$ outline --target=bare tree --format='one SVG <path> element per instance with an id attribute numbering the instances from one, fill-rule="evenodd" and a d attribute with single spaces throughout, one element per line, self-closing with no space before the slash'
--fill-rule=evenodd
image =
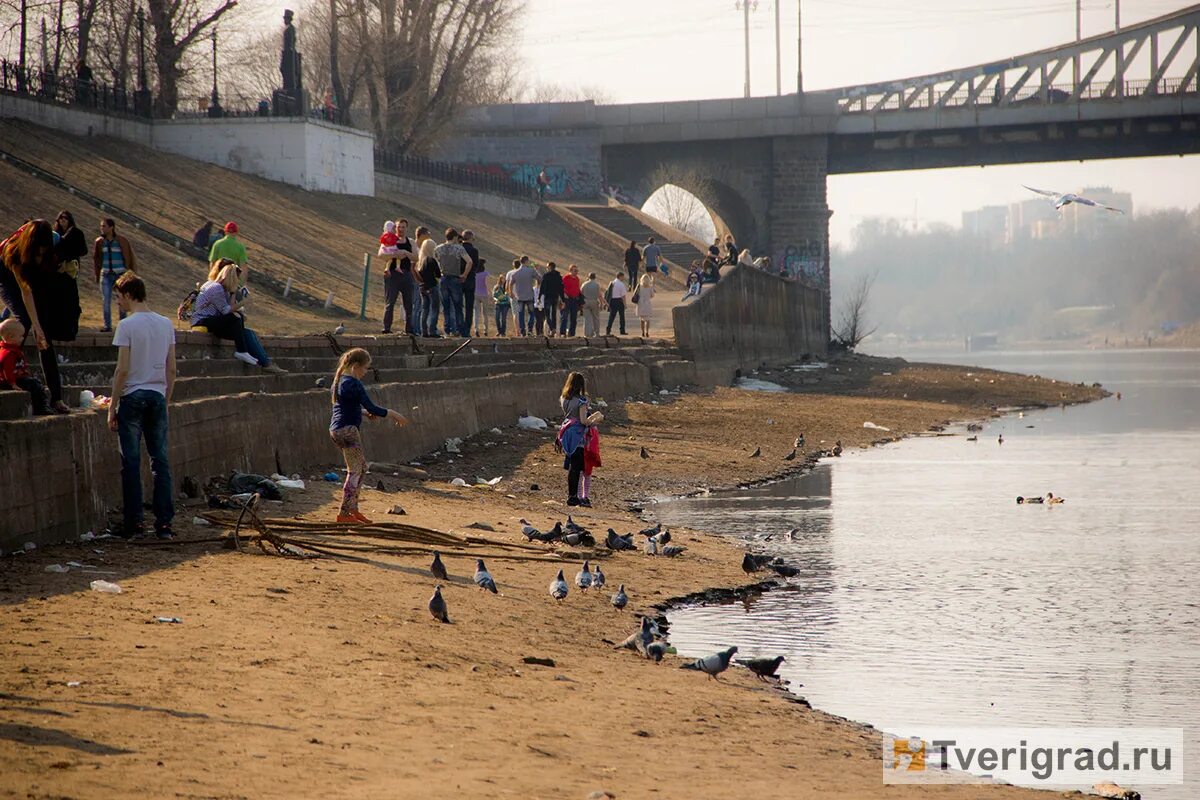
<path id="1" fill-rule="evenodd" d="M 714 226 L 711 215 L 706 206 L 714 195 L 713 181 L 704 173 L 694 168 L 680 167 L 669 164 L 661 164 L 652 172 L 648 182 L 648 191 L 652 192 L 645 206 L 646 213 L 659 219 L 667 224 L 696 238 L 706 239 L 712 236 Z"/>
<path id="2" fill-rule="evenodd" d="M 539 103 L 592 101 L 598 104 L 612 103 L 612 95 L 601 87 L 590 85 L 568 86 L 564 84 L 552 83 L 541 83 L 528 88 L 518 93 L 519 102 Z"/>
<path id="3" fill-rule="evenodd" d="M 148 17 L 154 32 L 152 52 L 158 79 L 158 108 L 160 115 L 169 116 L 178 109 L 180 83 L 186 74 L 185 59 L 189 49 L 224 15 L 238 5 L 236 0 L 221 0 L 216 4 L 199 0 L 147 0 Z"/>
<path id="4" fill-rule="evenodd" d="M 841 310 L 841 321 L 839 327 L 834 331 L 835 341 L 846 348 L 852 350 L 877 330 L 877 326 L 869 328 L 866 314 L 871 292 L 878 273 L 862 274 L 842 302 Z"/>

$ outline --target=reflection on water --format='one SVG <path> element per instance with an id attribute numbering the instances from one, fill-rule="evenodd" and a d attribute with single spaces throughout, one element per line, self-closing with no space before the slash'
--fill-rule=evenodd
<path id="1" fill-rule="evenodd" d="M 972 444 L 964 436 L 919 438 L 825 462 L 809 475 L 766 488 L 665 503 L 655 509 L 660 519 L 755 540 L 756 549 L 783 554 L 804 571 L 786 589 L 734 606 L 688 609 L 672 614 L 671 639 L 683 654 L 702 654 L 733 643 L 747 656 L 785 654 L 782 672 L 816 707 L 910 736 L 934 725 L 1111 726 L 1184 727 L 1187 754 L 1200 753 L 1200 590 L 1200 352 L 1140 353 L 969 355 L 976 364 L 1100 383 L 1123 396 L 1072 409 L 1054 409 L 992 421 Z M 1193 777 L 1185 787 L 1155 787 L 1143 793 L 1150 799 L 1196 797 L 1199 784 Z M 1014 498 L 1051 492 L 1068 498 L 1063 506 L 1016 506 Z M 793 543 L 777 534 L 799 527 Z"/>

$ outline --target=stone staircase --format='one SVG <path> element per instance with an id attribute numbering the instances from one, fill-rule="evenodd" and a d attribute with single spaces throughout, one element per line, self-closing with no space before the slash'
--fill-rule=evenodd
<path id="1" fill-rule="evenodd" d="M 670 341 L 611 337 L 563 339 L 480 338 L 451 356 L 463 340 L 412 340 L 407 337 L 262 337 L 262 343 L 274 362 L 290 372 L 283 375 L 269 374 L 234 359 L 232 345 L 208 335 L 177 330 L 177 378 L 173 401 L 180 402 L 248 393 L 269 395 L 328 390 L 340 351 L 361 346 L 371 351 L 376 374 L 367 374 L 366 384 L 415 383 L 462 380 L 500 375 L 528 375 L 624 364 L 648 367 L 655 386 L 676 386 L 695 382 L 695 366 Z M 65 362 L 60 365 L 65 401 L 74 407 L 83 389 L 98 395 L 110 395 L 116 352 L 106 336 L 83 334 L 77 342 L 57 346 Z M 0 391 L 0 421 L 28 419 L 31 412 L 28 396 L 24 391 Z M 37 354 L 30 346 L 25 355 L 37 374 Z"/>
<path id="2" fill-rule="evenodd" d="M 617 207 L 593 205 L 567 205 L 568 210 L 607 230 L 621 239 L 627 245 L 632 240 L 643 246 L 651 235 L 655 237 L 664 257 L 668 262 L 681 270 L 686 271 L 693 260 L 703 258 L 703 253 L 689 241 L 666 241 L 661 233 L 652 229 L 642 221 L 622 208 Z"/>

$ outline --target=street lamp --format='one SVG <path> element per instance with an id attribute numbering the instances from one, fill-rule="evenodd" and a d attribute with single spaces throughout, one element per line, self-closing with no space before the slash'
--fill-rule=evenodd
<path id="1" fill-rule="evenodd" d="M 214 26 L 212 37 L 212 62 L 213 80 L 212 89 L 208 114 L 209 117 L 218 118 L 223 116 L 223 111 L 220 106 L 218 90 L 218 72 L 217 63 L 218 31 Z"/>
<path id="2" fill-rule="evenodd" d="M 745 84 L 744 89 L 745 97 L 749 98 L 751 96 L 750 89 L 750 38 L 749 34 L 750 26 L 750 11 L 757 10 L 758 0 L 736 0 L 735 5 L 735 9 L 743 11 L 744 17 L 744 36 L 745 58 Z"/>

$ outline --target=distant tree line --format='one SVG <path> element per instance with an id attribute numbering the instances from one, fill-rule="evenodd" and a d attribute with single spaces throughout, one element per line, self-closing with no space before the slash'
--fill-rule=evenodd
<path id="1" fill-rule="evenodd" d="M 913 233 L 894 220 L 869 219 L 854 231 L 853 246 L 832 253 L 832 289 L 835 306 L 858 288 L 865 277 L 874 276 L 870 307 L 872 323 L 880 327 L 877 335 L 896 334 L 906 338 L 949 340 L 980 332 L 996 331 L 1012 339 L 1069 337 L 1095 332 L 1140 336 L 1170 323 L 1184 324 L 1200 318 L 1200 207 L 1190 212 L 1176 209 L 1142 214 L 1089 235 L 1064 235 L 1000 244 L 945 226 Z"/>

